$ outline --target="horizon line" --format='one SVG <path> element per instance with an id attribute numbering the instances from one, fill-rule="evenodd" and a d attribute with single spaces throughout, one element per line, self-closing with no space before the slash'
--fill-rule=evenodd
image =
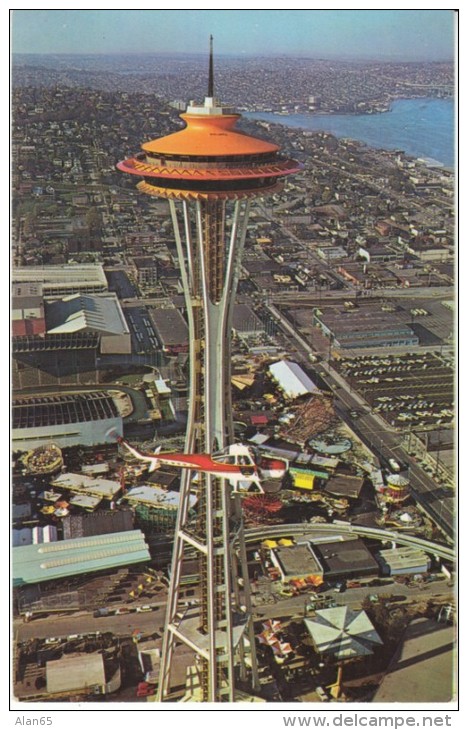
<path id="1" fill-rule="evenodd" d="M 414 63 L 455 63 L 455 57 L 426 58 L 428 57 L 410 58 L 404 55 L 398 56 L 385 55 L 377 56 L 371 54 L 362 56 L 352 54 L 336 55 L 324 55 L 312 56 L 308 53 L 294 53 L 285 51 L 276 53 L 234 52 L 217 53 L 217 58 L 226 57 L 244 58 L 251 57 L 262 58 L 275 56 L 279 58 L 285 57 L 316 61 L 343 61 L 347 62 L 356 61 L 377 61 L 381 60 Z M 10 55 L 15 56 L 21 55 L 26 56 L 90 56 L 103 57 L 112 55 L 119 56 L 195 56 L 203 58 L 207 55 L 201 51 L 93 51 L 12 51 Z"/>

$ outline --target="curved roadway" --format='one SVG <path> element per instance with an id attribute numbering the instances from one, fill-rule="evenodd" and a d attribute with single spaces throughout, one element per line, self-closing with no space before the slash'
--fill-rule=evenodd
<path id="1" fill-rule="evenodd" d="M 316 526 L 315 530 L 333 535 L 340 534 L 349 534 L 361 537 L 393 542 L 403 545 L 419 548 L 432 555 L 451 562 L 455 562 L 456 554 L 453 548 L 436 543 L 411 535 L 383 529 L 338 522 L 329 524 L 324 523 Z M 305 535 L 314 533 L 314 526 L 309 523 L 294 524 L 271 525 L 258 528 L 253 528 L 245 531 L 245 539 L 247 543 L 275 537 Z"/>

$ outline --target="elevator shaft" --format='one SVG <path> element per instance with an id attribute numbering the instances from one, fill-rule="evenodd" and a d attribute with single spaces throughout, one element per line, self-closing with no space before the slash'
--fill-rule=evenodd
<path id="1" fill-rule="evenodd" d="M 249 586 L 243 537 L 241 512 L 233 497 L 231 487 L 226 480 L 207 474 L 198 474 L 196 520 L 188 522 L 188 504 L 194 475 L 187 472 L 181 478 L 181 497 L 175 537 L 166 623 L 161 662 L 159 699 L 163 700 L 170 694 L 170 670 L 176 638 L 194 649 L 197 659 L 201 702 L 234 701 L 236 666 L 240 665 L 239 676 L 246 677 L 244 641 L 247 636 L 252 657 L 255 653 L 252 619 L 245 607 L 250 608 Z M 235 201 L 232 217 L 227 218 L 225 201 L 183 201 L 181 212 L 173 200 L 169 200 L 185 298 L 190 339 L 190 396 L 185 448 L 187 452 L 209 453 L 223 449 L 232 442 L 232 420 L 230 390 L 231 370 L 230 366 L 232 314 L 249 214 L 249 202 Z M 179 609 L 179 589 L 185 554 L 188 546 L 198 554 L 200 589 L 200 603 L 196 610 L 181 615 Z M 257 686 L 256 660 L 252 659 L 252 683 Z M 242 585 L 243 607 L 240 606 L 240 585 Z"/>

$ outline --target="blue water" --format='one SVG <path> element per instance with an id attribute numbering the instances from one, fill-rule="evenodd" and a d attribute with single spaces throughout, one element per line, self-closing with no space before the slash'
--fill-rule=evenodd
<path id="1" fill-rule="evenodd" d="M 393 102 L 391 110 L 385 113 L 356 115 L 302 114 L 279 115 L 271 113 L 253 113 L 245 115 L 253 118 L 283 124 L 290 127 L 329 132 L 340 138 L 345 137 L 361 141 L 375 148 L 392 149 L 400 149 L 411 156 L 429 158 L 437 161 L 447 167 L 454 168 L 454 102 L 449 99 L 421 98 L 423 99 L 404 99 Z"/>

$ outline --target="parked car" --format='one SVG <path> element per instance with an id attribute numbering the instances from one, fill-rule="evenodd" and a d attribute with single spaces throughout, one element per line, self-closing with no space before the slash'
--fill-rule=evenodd
<path id="1" fill-rule="evenodd" d="M 140 682 L 137 687 L 136 697 L 145 697 L 154 694 L 156 687 L 156 685 L 145 682 Z"/>

